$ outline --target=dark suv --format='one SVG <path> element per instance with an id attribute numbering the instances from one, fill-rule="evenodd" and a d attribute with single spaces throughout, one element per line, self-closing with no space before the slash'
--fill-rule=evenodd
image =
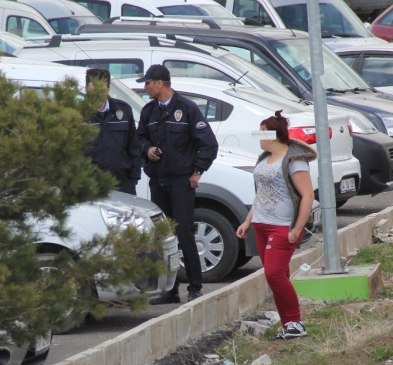
<path id="1" fill-rule="evenodd" d="M 278 80 L 298 97 L 309 101 L 313 101 L 309 39 L 307 33 L 300 31 L 259 27 L 228 27 L 212 26 L 208 28 L 161 24 L 153 22 L 149 25 L 129 22 L 97 25 L 84 25 L 77 30 L 77 34 L 96 33 L 134 33 L 163 34 L 167 37 L 198 43 L 207 43 L 222 47 L 246 59 L 262 69 Z M 393 178 L 393 139 L 388 137 L 388 126 L 393 123 L 393 97 L 379 92 L 372 88 L 357 74 L 324 45 L 325 87 L 328 104 L 350 109 L 362 113 L 375 127 L 360 125 L 354 128 L 354 144 L 353 155 L 360 160 L 362 176 L 359 195 L 377 194 L 388 189 Z"/>

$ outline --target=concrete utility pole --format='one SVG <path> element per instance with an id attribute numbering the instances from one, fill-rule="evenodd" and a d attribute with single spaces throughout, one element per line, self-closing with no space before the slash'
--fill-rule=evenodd
<path id="1" fill-rule="evenodd" d="M 321 205 L 323 234 L 325 269 L 320 272 L 320 274 L 327 274 L 344 273 L 340 263 L 340 255 L 339 251 L 336 212 L 336 206 L 332 168 L 330 143 L 326 96 L 326 92 L 323 85 L 324 71 L 322 48 L 320 14 L 319 5 L 318 0 L 307 0 L 307 5 L 309 34 L 311 57 L 312 81 L 315 120 L 317 141 L 318 161 L 319 174 L 318 179 L 319 200 Z"/>

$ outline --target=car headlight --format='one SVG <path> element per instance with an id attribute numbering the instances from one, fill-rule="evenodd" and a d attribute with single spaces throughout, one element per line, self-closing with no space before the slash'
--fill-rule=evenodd
<path id="1" fill-rule="evenodd" d="M 376 133 L 378 131 L 374 125 L 366 118 L 361 115 L 352 115 L 349 117 L 349 121 L 351 125 L 353 133 L 364 134 Z"/>
<path id="2" fill-rule="evenodd" d="M 110 227 L 117 226 L 124 229 L 131 225 L 138 229 L 139 231 L 143 231 L 147 229 L 146 223 L 144 218 L 134 209 L 118 207 L 109 206 L 105 205 L 101 205 L 101 213 L 106 224 Z"/>
<path id="3" fill-rule="evenodd" d="M 382 120 L 386 128 L 387 132 L 389 136 L 393 137 L 393 118 L 392 113 L 385 113 L 379 112 L 381 113 L 376 113 Z"/>

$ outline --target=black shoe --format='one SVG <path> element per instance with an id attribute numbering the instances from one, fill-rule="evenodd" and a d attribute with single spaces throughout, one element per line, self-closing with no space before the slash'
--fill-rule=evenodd
<path id="1" fill-rule="evenodd" d="M 200 291 L 190 291 L 188 294 L 187 298 L 188 302 L 189 302 L 202 296 L 204 294 Z"/>
<path id="2" fill-rule="evenodd" d="M 154 305 L 167 304 L 176 303 L 180 303 L 181 301 L 180 297 L 178 293 L 177 294 L 169 292 L 165 293 L 156 298 L 149 300 L 149 304 Z"/>

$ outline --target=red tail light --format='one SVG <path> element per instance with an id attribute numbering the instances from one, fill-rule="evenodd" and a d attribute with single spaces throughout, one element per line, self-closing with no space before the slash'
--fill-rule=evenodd
<path id="1" fill-rule="evenodd" d="M 353 136 L 353 132 L 352 125 L 353 124 L 349 123 L 348 124 L 349 135 L 352 137 Z"/>
<path id="2" fill-rule="evenodd" d="M 316 142 L 316 131 L 314 126 L 312 127 L 298 127 L 288 128 L 289 136 L 291 138 L 300 140 L 308 144 L 315 144 Z M 329 139 L 333 138 L 332 137 L 332 130 L 329 126 Z"/>

